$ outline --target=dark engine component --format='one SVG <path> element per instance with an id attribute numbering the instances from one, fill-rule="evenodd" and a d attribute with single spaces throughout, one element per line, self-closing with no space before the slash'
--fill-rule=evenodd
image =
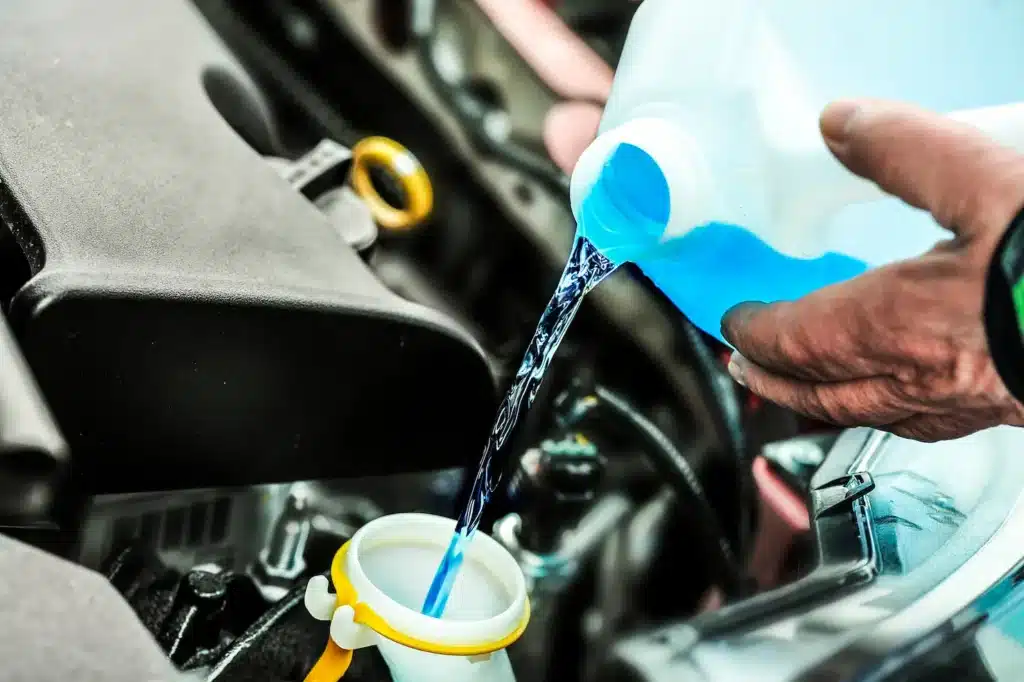
<path id="1" fill-rule="evenodd" d="M 152 553 L 130 546 L 113 556 L 105 570 L 108 579 L 125 598 L 174 664 L 183 671 L 204 670 L 209 682 L 301 682 L 320 654 L 328 638 L 328 624 L 312 619 L 303 604 L 305 581 L 299 581 L 294 588 L 273 604 L 266 602 L 253 578 L 245 574 L 199 568 L 183 573 L 168 569 Z M 357 656 L 345 678 L 346 682 L 387 682 L 390 678 L 387 668 L 374 647 Z"/>
<path id="2" fill-rule="evenodd" d="M 0 226 L 14 235 L 27 277 L 4 294 L 14 332 L 76 456 L 75 480 L 91 493 L 198 487 L 388 473 L 461 464 L 476 452 L 495 404 L 493 379 L 480 347 L 447 317 L 397 298 L 379 283 L 322 212 L 271 169 L 260 155 L 277 156 L 273 121 L 247 78 L 190 4 L 171 0 L 79 2 L 71 0 L 15 0 L 0 8 L 0 58 L 6 66 L 0 94 Z M 385 420 L 402 428 L 381 428 Z"/>
<path id="3" fill-rule="evenodd" d="M 10 332 L 5 319 L 0 314 L 0 519 L 7 521 L 35 520 L 47 517 L 54 502 L 52 486 L 58 482 L 64 470 L 68 456 L 66 445 Z"/>
<path id="4" fill-rule="evenodd" d="M 163 567 L 153 555 L 130 546 L 114 556 L 106 570 L 108 578 L 134 609 L 177 667 L 187 669 L 207 665 L 221 655 L 231 641 L 239 636 L 267 610 L 267 605 L 255 583 L 245 575 L 227 571 L 221 572 L 194 569 L 183 576 Z"/>
<path id="5" fill-rule="evenodd" d="M 43 530 L 44 534 L 53 526 L 66 525 L 78 512 L 79 499 L 66 488 L 69 456 L 66 444 L 12 335 L 4 317 L 0 313 L 0 526 L 20 525 L 23 535 L 34 528 Z"/>

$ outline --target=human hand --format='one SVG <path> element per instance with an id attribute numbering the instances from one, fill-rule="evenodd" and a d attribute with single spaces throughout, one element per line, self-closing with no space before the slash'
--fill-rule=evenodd
<path id="1" fill-rule="evenodd" d="M 952 236 L 920 257 L 873 269 L 857 278 L 816 291 L 800 300 L 766 305 L 746 302 L 730 310 L 723 321 L 723 334 L 736 348 L 728 369 L 735 379 L 759 396 L 813 418 L 844 426 L 871 426 L 919 441 L 935 441 L 959 437 L 998 424 L 1024 425 L 1024 407 L 1012 398 L 996 371 L 987 344 L 982 315 L 987 271 L 996 245 L 1024 202 L 1024 156 L 997 145 L 973 128 L 909 106 L 876 100 L 833 103 L 822 115 L 821 130 L 833 154 L 851 170 L 913 206 L 928 211 Z"/>

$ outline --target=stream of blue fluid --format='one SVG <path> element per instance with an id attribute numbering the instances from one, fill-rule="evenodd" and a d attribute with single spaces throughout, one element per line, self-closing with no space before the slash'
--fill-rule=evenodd
<path id="1" fill-rule="evenodd" d="M 819 288 L 857 276 L 867 269 L 866 263 L 843 254 L 829 253 L 814 259 L 799 259 L 780 253 L 747 228 L 714 221 L 667 241 L 663 239 L 671 208 L 669 185 L 656 161 L 642 149 L 624 143 L 613 152 L 583 204 L 573 248 L 555 293 L 543 314 L 512 385 L 501 404 L 466 505 L 456 523 L 455 531 L 430 587 L 422 611 L 426 616 L 442 617 L 470 541 L 479 525 L 483 509 L 500 481 L 491 466 L 501 467 L 506 456 L 502 451 L 522 414 L 529 409 L 550 363 L 585 294 L 625 262 L 635 262 L 645 274 L 697 327 L 724 342 L 719 325 L 724 314 L 734 305 L 748 301 L 768 302 L 797 299 Z"/>
<path id="2" fill-rule="evenodd" d="M 501 403 L 472 485 L 468 501 L 457 521 L 453 536 L 428 591 L 422 610 L 423 614 L 439 618 L 443 615 L 464 558 L 466 550 L 479 526 L 484 508 L 498 486 L 505 447 L 519 420 L 530 408 L 557 349 L 586 294 L 615 270 L 616 264 L 601 254 L 595 246 L 578 231 L 570 255 L 555 292 L 542 315 L 513 381 Z"/>

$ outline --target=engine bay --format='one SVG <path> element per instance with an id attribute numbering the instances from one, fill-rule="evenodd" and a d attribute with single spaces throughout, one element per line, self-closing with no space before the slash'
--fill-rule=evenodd
<path id="1" fill-rule="evenodd" d="M 635 3 L 601 0 L 543 3 L 479 0 L 101 0 L 10 0 L 0 11 L 0 56 L 8 76 L 0 84 L 0 312 L 0 567 L 14 614 L 2 629 L 16 663 L 4 680 L 39 679 L 40 640 L 80 652 L 47 665 L 55 679 L 167 679 L 177 671 L 210 681 L 301 682 L 323 650 L 328 628 L 305 610 L 306 582 L 329 571 L 334 553 L 364 525 L 386 514 L 415 511 L 451 517 L 464 497 L 490 421 L 570 250 L 575 228 L 567 191 L 574 150 L 594 133 Z M 729 379 L 726 347 L 693 328 L 637 270 L 623 268 L 588 296 L 537 396 L 481 527 L 514 556 L 528 582 L 531 624 L 508 652 L 518 680 L 595 682 L 691 680 L 1011 680 L 1024 655 L 1019 626 L 1024 435 L 1000 428 L 947 444 L 919 444 L 865 429 L 840 431 L 759 401 Z M 345 679 L 387 682 L 389 670 L 372 647 L 357 655 Z M 100 666 L 121 656 L 134 659 L 115 674 Z M 975 464 L 968 476 L 957 462 L 967 452 Z"/>

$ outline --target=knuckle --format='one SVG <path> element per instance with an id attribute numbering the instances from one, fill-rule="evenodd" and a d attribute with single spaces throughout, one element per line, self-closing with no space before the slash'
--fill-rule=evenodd
<path id="1" fill-rule="evenodd" d="M 979 359 L 972 354 L 965 354 L 961 353 L 953 363 L 952 372 L 944 392 L 946 397 L 950 398 L 971 395 L 977 392 L 979 381 L 983 379 L 984 368 L 980 366 Z"/>
<path id="2" fill-rule="evenodd" d="M 891 423 L 916 412 L 915 401 L 908 400 L 900 393 L 899 383 L 890 377 L 874 377 L 838 385 L 821 384 L 817 389 L 818 397 L 824 413 L 835 423 L 845 426 L 878 426 Z"/>
<path id="3" fill-rule="evenodd" d="M 956 404 L 979 396 L 996 395 L 999 378 L 992 363 L 984 353 L 954 348 L 956 342 L 950 341 L 943 344 L 944 348 L 933 353 L 930 369 L 911 372 L 899 377 L 899 391 L 904 397 L 922 404 L 945 405 Z"/>
<path id="4" fill-rule="evenodd" d="M 918 420 L 907 424 L 897 426 L 890 429 L 893 434 L 907 439 L 927 443 L 937 442 L 943 439 L 943 435 L 931 424 L 922 423 Z"/>
<path id="5" fill-rule="evenodd" d="M 808 315 L 801 314 L 799 310 L 787 307 L 774 334 L 774 351 L 782 363 L 795 369 L 803 370 L 816 363 L 821 355 L 820 342 L 819 340 L 821 329 L 809 323 Z"/>
<path id="6" fill-rule="evenodd" d="M 823 418 L 832 423 L 843 426 L 853 426 L 874 423 L 878 410 L 867 391 L 859 387 L 846 391 L 838 391 L 826 384 L 817 384 L 814 391 L 816 403 Z"/>
<path id="7" fill-rule="evenodd" d="M 852 415 L 847 406 L 840 401 L 835 400 L 835 396 L 825 389 L 825 384 L 813 384 L 803 396 L 804 413 L 827 422 L 839 425 L 846 425 Z"/>
<path id="8" fill-rule="evenodd" d="M 949 415 L 920 414 L 884 428 L 895 435 L 912 440 L 927 443 L 942 441 L 952 436 L 957 435 L 959 427 L 955 424 L 955 420 L 950 420 Z"/>
<path id="9" fill-rule="evenodd" d="M 932 387 L 933 393 L 937 399 L 953 400 L 969 397 L 985 392 L 992 379 L 991 362 L 979 354 L 962 350 L 954 353 L 944 373 L 936 379 Z"/>
<path id="10" fill-rule="evenodd" d="M 744 364 L 743 377 L 743 382 L 746 389 L 760 397 L 767 400 L 784 404 L 784 395 L 777 381 L 772 378 L 762 369 L 752 363 L 748 362 Z"/>
<path id="11" fill-rule="evenodd" d="M 771 392 L 766 385 L 760 373 L 753 367 L 748 364 L 743 368 L 743 384 L 746 389 L 760 397 L 772 400 Z"/>
<path id="12" fill-rule="evenodd" d="M 809 352 L 809 345 L 806 332 L 799 329 L 789 333 L 777 333 L 775 339 L 775 345 L 778 356 L 786 362 L 796 367 L 804 366 L 812 360 L 813 353 Z"/>

